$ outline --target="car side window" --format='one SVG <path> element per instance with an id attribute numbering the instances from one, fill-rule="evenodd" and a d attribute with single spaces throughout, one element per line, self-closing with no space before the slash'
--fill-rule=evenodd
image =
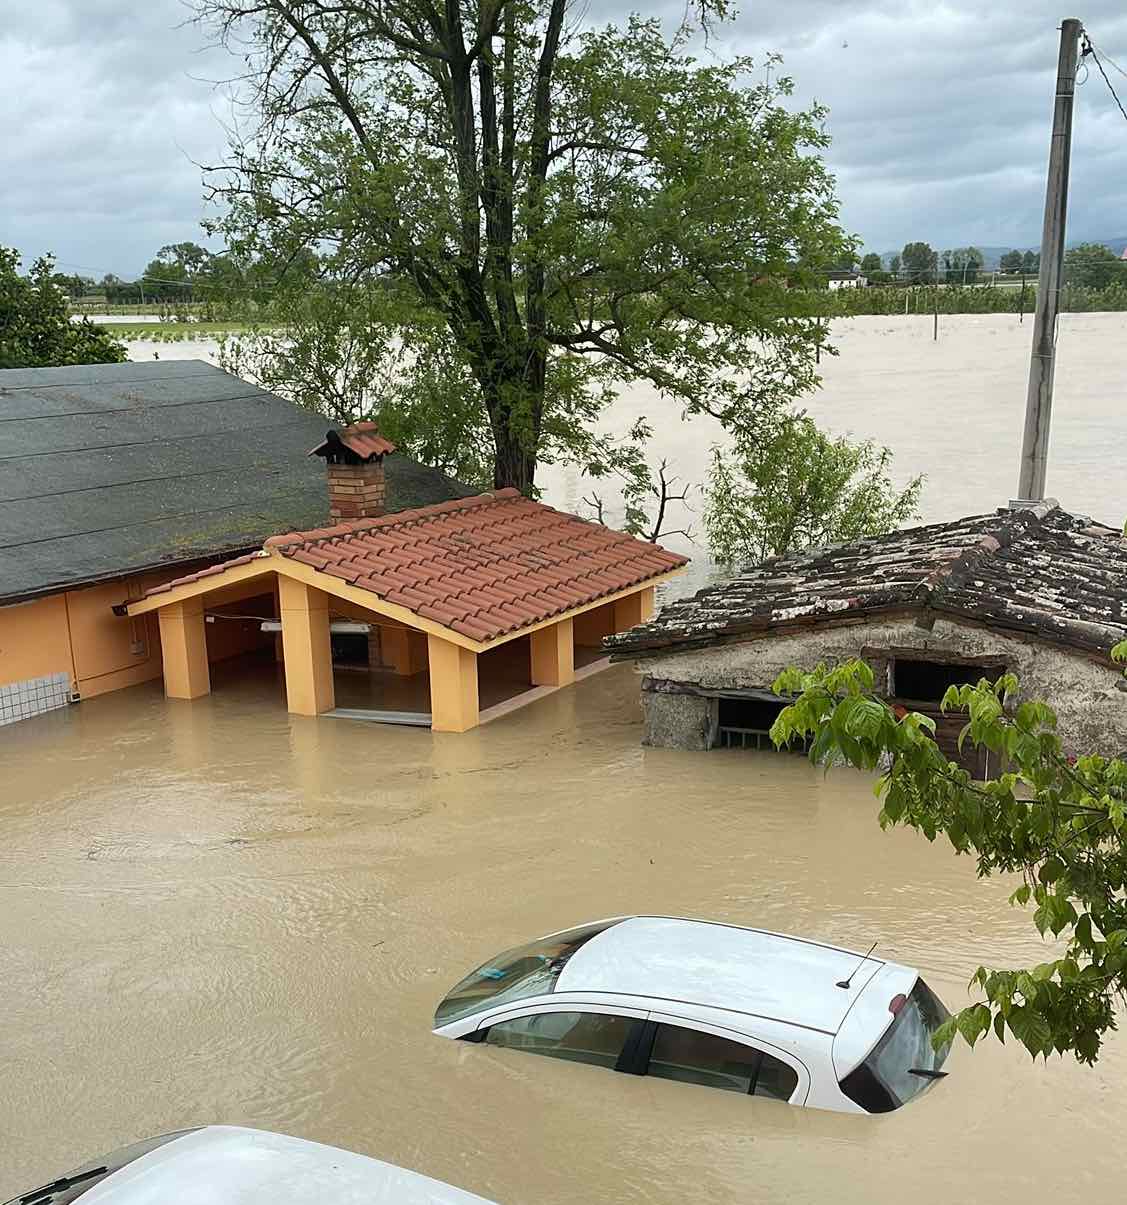
<path id="1" fill-rule="evenodd" d="M 635 1020 L 631 1018 L 609 1014 L 553 1011 L 517 1018 L 492 1025 L 486 1033 L 485 1042 L 491 1045 L 529 1051 L 563 1059 L 614 1068 Z"/>
<path id="2" fill-rule="evenodd" d="M 651 1076 L 704 1085 L 737 1092 L 789 1100 L 798 1085 L 797 1073 L 784 1062 L 754 1047 L 708 1033 L 673 1025 L 658 1024 L 647 1072 Z"/>

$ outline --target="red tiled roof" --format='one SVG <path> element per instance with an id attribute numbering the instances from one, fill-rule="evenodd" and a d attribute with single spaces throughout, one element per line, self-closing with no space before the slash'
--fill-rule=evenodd
<path id="1" fill-rule="evenodd" d="M 487 641 L 635 586 L 686 564 L 687 558 L 613 530 L 526 499 L 513 488 L 375 518 L 353 520 L 324 528 L 270 537 L 265 546 L 280 555 L 329 574 L 480 642 Z M 155 589 L 150 594 L 217 572 L 218 566 Z"/>
<path id="2" fill-rule="evenodd" d="M 383 455 L 393 453 L 396 449 L 396 445 L 380 434 L 376 422 L 364 421 L 345 428 L 339 432 L 342 442 L 359 456 Z"/>
<path id="3" fill-rule="evenodd" d="M 318 454 L 328 446 L 334 436 L 342 444 L 362 459 L 375 455 L 381 456 L 396 452 L 396 445 L 381 434 L 377 424 L 371 421 L 362 421 L 329 433 L 329 437 L 310 451 L 310 455 Z"/>

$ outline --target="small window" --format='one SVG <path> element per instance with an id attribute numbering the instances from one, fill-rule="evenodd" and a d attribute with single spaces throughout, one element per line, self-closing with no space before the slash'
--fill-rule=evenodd
<path id="1" fill-rule="evenodd" d="M 762 749 L 773 752 L 777 749 L 770 737 L 770 729 L 782 710 L 788 705 L 789 700 L 780 698 L 767 698 L 750 696 L 719 696 L 716 702 L 716 727 L 714 747 Z M 788 747 L 801 753 L 809 746 L 803 741 L 793 739 Z"/>
<path id="2" fill-rule="evenodd" d="M 983 676 L 994 681 L 1003 671 L 1002 667 L 988 667 L 937 661 L 903 659 L 896 657 L 893 664 L 893 696 L 900 699 L 939 703 L 949 687 L 977 683 Z"/>
<path id="3" fill-rule="evenodd" d="M 648 1066 L 648 1075 L 788 1101 L 797 1087 L 798 1077 L 795 1071 L 785 1063 L 749 1045 L 691 1029 L 664 1024 L 658 1026 Z"/>
<path id="4" fill-rule="evenodd" d="M 497 1023 L 490 1027 L 485 1038 L 487 1044 L 547 1055 L 553 1057 L 611 1068 L 616 1067 L 634 1019 L 610 1014 L 570 1012 L 547 1012 Z"/>

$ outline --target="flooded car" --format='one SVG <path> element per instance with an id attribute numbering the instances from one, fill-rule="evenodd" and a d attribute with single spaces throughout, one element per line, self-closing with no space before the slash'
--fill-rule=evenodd
<path id="1" fill-rule="evenodd" d="M 457 984 L 436 1009 L 435 1034 L 605 1067 L 626 1073 L 691 1083 L 818 1108 L 857 1113 L 887 1113 L 909 1102 L 940 1077 L 948 1049 L 933 1047 L 932 1035 L 949 1014 L 915 969 L 814 941 L 721 923 L 660 916 L 638 916 L 603 920 L 554 934 L 494 957 Z"/>
<path id="2" fill-rule="evenodd" d="M 496 1205 L 487 1200 L 420 1174 L 357 1153 L 280 1134 L 248 1128 L 216 1125 L 174 1132 L 138 1142 L 86 1164 L 72 1172 L 12 1200 L 6 1205 L 66 1205 L 81 1199 L 81 1205 L 217 1205 L 235 1201 L 243 1205 L 306 1205 L 319 1200 L 339 1205 Z"/>

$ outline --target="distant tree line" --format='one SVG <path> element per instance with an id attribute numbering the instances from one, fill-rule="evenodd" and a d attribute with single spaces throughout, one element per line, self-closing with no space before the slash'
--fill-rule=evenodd
<path id="1" fill-rule="evenodd" d="M 109 272 L 99 280 L 92 276 L 54 272 L 52 280 L 72 301 L 103 300 L 110 305 L 215 303 L 222 299 L 223 304 L 229 306 L 234 298 L 263 291 L 269 283 L 266 274 L 255 270 L 249 272 L 229 254 L 213 252 L 191 241 L 162 246 L 139 276 L 130 280 Z"/>
<path id="2" fill-rule="evenodd" d="M 875 252 L 866 253 L 858 263 L 854 261 L 840 267 L 859 270 L 870 284 L 931 285 L 973 285 L 981 283 L 986 271 L 984 254 L 973 246 L 937 251 L 924 241 L 908 242 L 900 253 L 890 256 L 886 267 L 882 256 Z M 1064 284 L 1087 289 L 1102 290 L 1114 285 L 1127 284 L 1127 262 L 1105 245 L 1098 243 L 1082 243 L 1065 251 Z M 1000 256 L 997 272 L 1006 275 L 1036 275 L 1040 268 L 1040 253 L 1013 249 Z"/>

